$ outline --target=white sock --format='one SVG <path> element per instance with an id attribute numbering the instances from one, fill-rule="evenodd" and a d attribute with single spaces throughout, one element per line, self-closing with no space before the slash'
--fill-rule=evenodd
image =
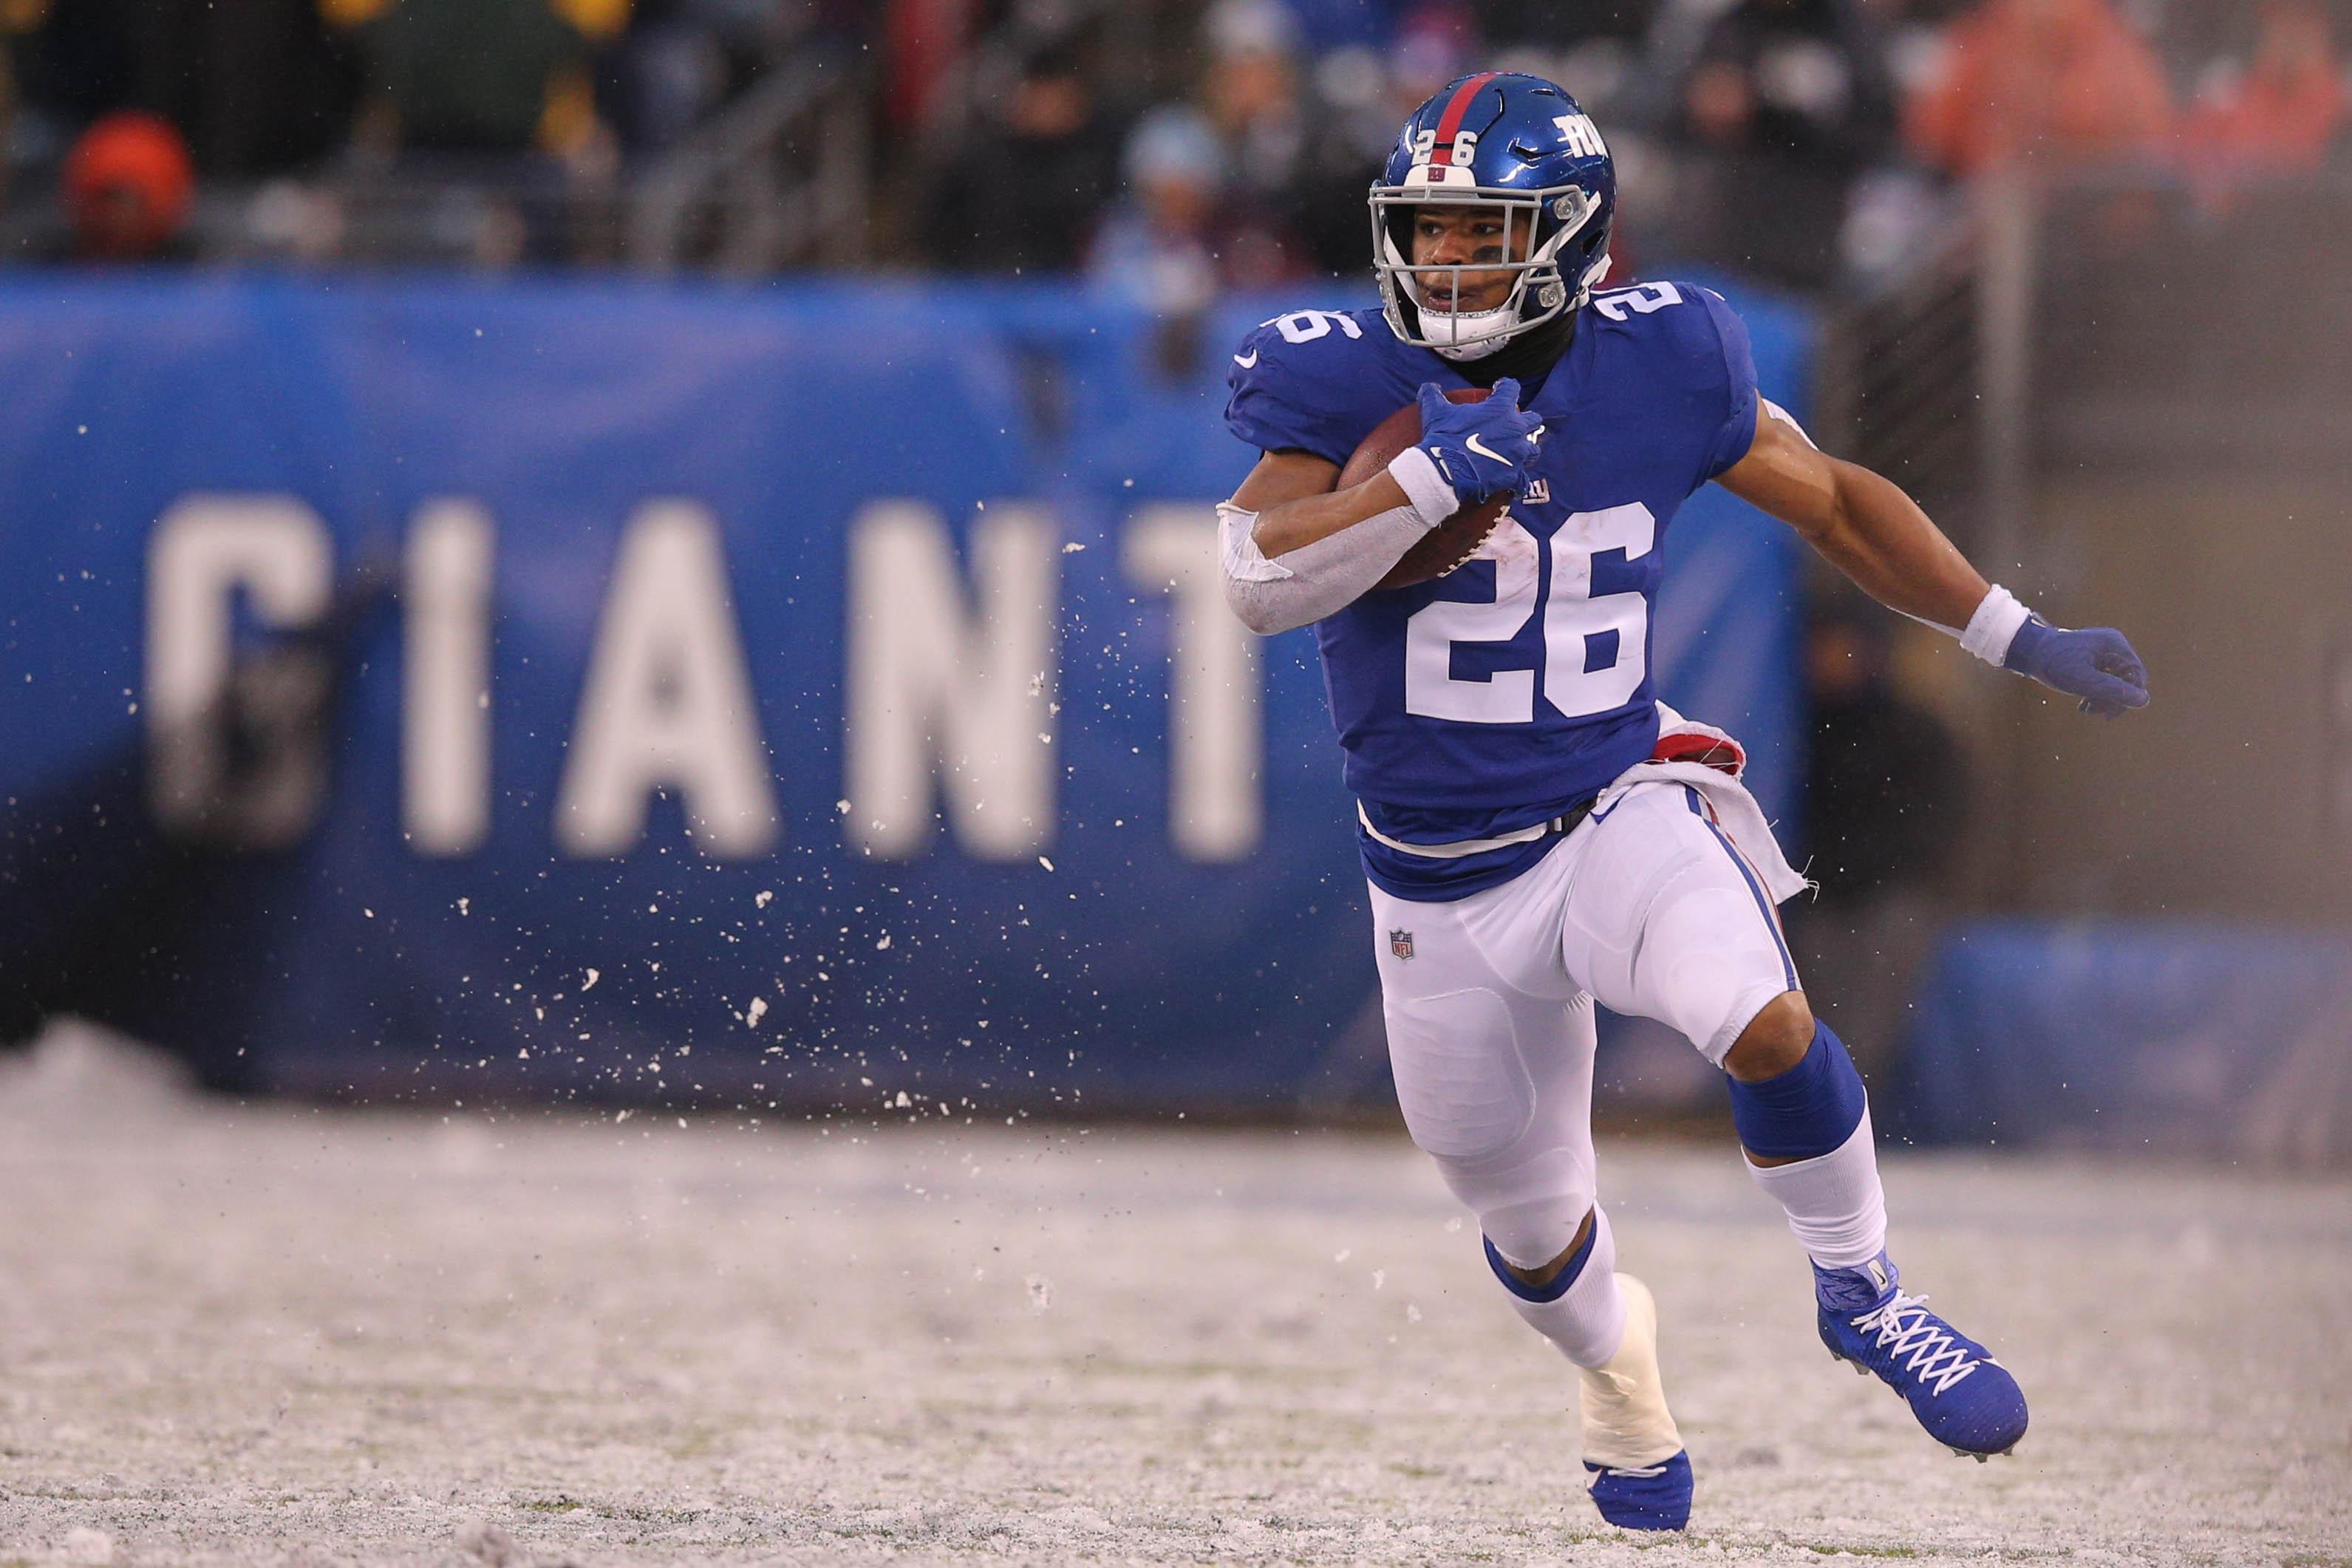
<path id="1" fill-rule="evenodd" d="M 1572 1363 L 1586 1369 L 1601 1367 L 1614 1355 L 1625 1333 L 1626 1306 L 1617 1282 L 1613 1237 L 1604 1212 L 1596 1205 L 1591 1211 L 1594 1229 L 1591 1247 L 1573 1282 L 1559 1298 L 1547 1301 L 1529 1300 L 1514 1289 L 1507 1291 L 1515 1310 L 1533 1329 L 1553 1342 Z"/>
<path id="2" fill-rule="evenodd" d="M 1814 1262 L 1830 1268 L 1861 1267 L 1885 1249 L 1887 1226 L 1883 1189 L 1876 1166 L 1871 1121 L 1866 1108 L 1853 1132 L 1833 1152 L 1811 1159 L 1772 1167 L 1759 1167 L 1742 1158 L 1758 1185 L 1784 1207 L 1790 1227 Z"/>

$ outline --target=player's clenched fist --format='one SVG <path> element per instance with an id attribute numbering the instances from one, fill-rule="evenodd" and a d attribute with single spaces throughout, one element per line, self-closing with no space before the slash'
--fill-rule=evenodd
<path id="1" fill-rule="evenodd" d="M 2108 627 L 2069 629 L 2053 626 L 2035 616 L 2019 625 L 2001 663 L 2060 692 L 2081 699 L 2082 710 L 2113 720 L 2125 710 L 2148 705 L 2147 676 L 2143 663 L 2123 633 Z"/>
<path id="2" fill-rule="evenodd" d="M 1390 464 L 1391 471 L 1432 526 L 1443 518 L 1430 516 L 1432 500 L 1444 507 L 1444 515 L 1498 493 L 1516 492 L 1531 478 L 1542 426 L 1539 416 L 1518 406 L 1519 386 L 1515 378 L 1499 379 L 1483 401 L 1454 404 L 1433 382 L 1421 384 L 1418 395 L 1422 428 L 1416 442 Z M 1451 506 L 1437 490 L 1441 484 L 1451 498 Z"/>

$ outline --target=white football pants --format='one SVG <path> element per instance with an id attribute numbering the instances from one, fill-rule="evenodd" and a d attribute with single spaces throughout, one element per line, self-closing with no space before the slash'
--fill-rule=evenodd
<path id="1" fill-rule="evenodd" d="M 1590 1120 L 1596 999 L 1616 1011 L 1661 1020 L 1685 1035 L 1717 1067 L 1747 1026 L 1770 1000 L 1799 986 L 1765 884 L 1717 826 L 1697 793 L 1680 784 L 1637 784 L 1604 815 L 1588 818 L 1519 878 L 1454 902 L 1414 902 L 1370 889 L 1390 1052 L 1400 1105 L 1410 1131 L 1507 1263 L 1535 1268 L 1564 1252 L 1597 1193 Z"/>

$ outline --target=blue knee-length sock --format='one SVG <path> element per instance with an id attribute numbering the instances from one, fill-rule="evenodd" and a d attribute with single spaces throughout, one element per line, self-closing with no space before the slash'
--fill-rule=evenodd
<path id="1" fill-rule="evenodd" d="M 1842 1040 L 1817 1021 L 1814 1037 L 1803 1060 L 1785 1073 L 1757 1083 L 1729 1082 L 1734 1118 L 1743 1149 L 1758 1159 L 1788 1162 L 1769 1166 L 1744 1160 L 1759 1186 L 1780 1203 L 1817 1269 L 1837 1274 L 1866 1269 L 1875 1260 L 1890 1282 L 1895 1269 L 1885 1255 L 1886 1221 L 1864 1087 Z M 1831 1280 L 1843 1294 L 1844 1279 Z"/>

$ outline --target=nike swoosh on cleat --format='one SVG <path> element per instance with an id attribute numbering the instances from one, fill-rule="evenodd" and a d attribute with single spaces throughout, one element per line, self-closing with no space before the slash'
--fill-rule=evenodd
<path id="1" fill-rule="evenodd" d="M 1246 356 L 1236 354 L 1232 356 L 1234 363 L 1240 367 L 1246 369 L 1255 367 L 1259 359 L 1259 350 L 1253 349 Z"/>
<path id="2" fill-rule="evenodd" d="M 1468 449 L 1494 462 L 1507 465 L 1508 461 L 1485 445 L 1478 436 L 1474 433 L 1465 438 L 1465 445 Z"/>

